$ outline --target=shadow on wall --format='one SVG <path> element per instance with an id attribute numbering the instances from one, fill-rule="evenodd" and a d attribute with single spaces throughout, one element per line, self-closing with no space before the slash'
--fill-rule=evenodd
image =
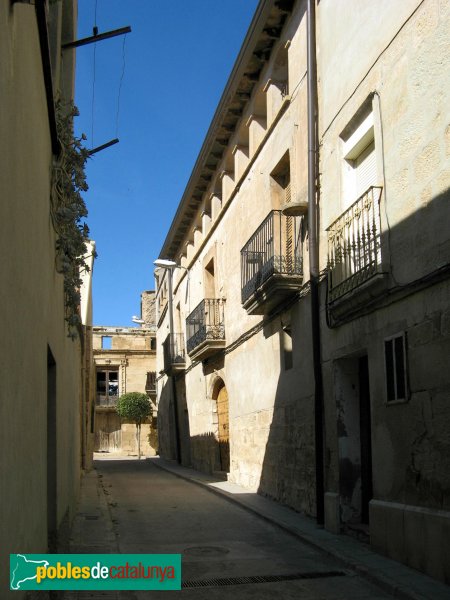
<path id="1" fill-rule="evenodd" d="M 376 446 L 375 429 L 379 423 L 388 435 L 392 450 L 394 476 L 385 496 L 391 501 L 448 510 L 450 454 L 447 428 L 449 409 L 443 398 L 450 388 L 449 372 L 444 363 L 450 349 L 450 311 L 438 299 L 433 314 L 424 297 L 413 322 L 405 321 L 409 375 L 409 402 L 403 406 L 403 416 L 398 418 L 399 408 L 386 407 L 378 396 L 371 398 L 373 458 L 374 470 L 383 448 Z M 315 517 L 314 391 L 310 315 L 310 297 L 306 297 L 294 305 L 289 316 L 284 315 L 267 325 L 264 331 L 265 337 L 280 335 L 280 370 L 274 402 L 272 422 L 269 429 L 258 492 Z M 390 310 L 381 308 L 383 301 L 388 305 L 392 297 L 409 298 L 405 302 L 416 302 L 412 293 L 449 278 L 450 270 L 450 194 L 448 189 L 387 230 L 384 197 L 381 203 L 381 218 L 385 224 L 378 241 L 381 253 L 385 285 L 366 299 L 364 283 L 352 289 L 336 302 L 339 320 L 351 322 L 352 331 L 360 333 L 361 338 L 354 337 L 363 351 L 369 342 L 363 318 L 353 311 L 372 313 Z M 345 324 L 329 330 L 322 310 L 322 343 L 330 353 L 347 330 Z M 325 413 L 332 430 L 336 426 L 337 396 L 329 384 L 324 391 Z M 341 492 L 349 486 L 352 494 L 354 475 L 343 467 L 336 473 L 327 472 L 327 450 L 324 457 L 326 478 L 336 479 Z M 326 445 L 335 453 L 340 442 L 339 432 L 329 431 Z M 381 329 L 377 363 L 383 365 L 383 337 Z M 437 286 L 428 290 L 438 298 L 444 294 Z M 422 414 L 432 414 L 432 422 L 424 424 Z M 388 327 L 393 318 L 385 311 L 384 320 Z M 321 307 L 325 307 L 324 285 L 321 294 Z M 286 343 L 286 332 L 293 346 Z M 369 372 L 376 367 L 369 361 Z"/>
<path id="2" fill-rule="evenodd" d="M 211 399 L 215 406 L 215 416 L 212 427 L 213 431 L 207 431 L 191 438 L 191 451 L 192 465 L 199 470 L 211 474 L 215 473 L 222 479 L 226 479 L 226 475 L 230 470 L 229 418 L 229 409 L 228 394 L 224 380 L 216 374 L 212 381 Z M 217 355 L 214 359 L 203 364 L 203 371 L 205 376 L 213 374 L 224 367 L 224 355 Z"/>
<path id="3" fill-rule="evenodd" d="M 186 393 L 185 380 L 184 376 L 178 376 L 175 381 L 178 419 L 178 437 L 175 425 L 175 416 L 173 392 L 173 384 L 171 378 L 167 379 L 162 387 L 158 407 L 158 429 L 159 453 L 163 458 L 171 460 L 177 460 L 177 445 L 179 436 L 181 463 L 185 466 L 190 466 L 191 462 L 190 437 L 189 417 L 186 399 Z"/>
<path id="4" fill-rule="evenodd" d="M 223 473 L 222 479 L 226 479 L 226 473 L 229 469 L 229 464 L 222 465 L 222 457 L 229 455 L 229 442 L 219 442 L 215 434 L 211 432 L 202 434 L 191 437 L 190 441 L 191 445 L 191 452 L 192 462 L 197 470 L 210 474 L 216 474 Z"/>
<path id="5" fill-rule="evenodd" d="M 363 290 L 370 280 L 335 302 L 335 317 L 352 322 L 352 329 L 359 328 L 361 338 L 358 342 L 362 350 L 373 347 L 368 363 L 371 421 L 368 440 L 372 443 L 373 497 L 393 502 L 442 510 L 450 510 L 450 442 L 448 429 L 450 377 L 447 358 L 450 353 L 450 314 L 445 286 L 450 276 L 450 189 L 434 197 L 426 198 L 424 193 L 415 200 L 419 208 L 391 227 L 381 232 L 380 243 L 386 285 L 370 295 Z M 348 462 L 350 433 L 354 429 L 348 409 L 351 402 L 350 387 L 357 390 L 359 385 L 356 362 L 358 357 L 344 356 L 333 360 L 334 387 L 339 383 L 340 392 L 336 389 L 325 397 L 325 407 L 331 417 L 337 408 L 340 413 L 336 447 L 339 459 L 338 486 L 341 496 L 351 498 L 355 489 L 355 479 L 359 478 L 358 465 L 355 473 L 355 460 Z M 384 338 L 399 334 L 405 335 L 406 373 L 406 402 L 386 406 Z M 362 334 L 367 328 L 362 319 L 352 318 L 351 310 L 358 300 L 358 294 L 367 304 L 359 306 L 363 312 L 374 312 L 384 302 L 389 308 L 380 309 L 367 334 Z M 338 346 L 332 341 L 350 329 L 342 326 L 329 331 L 323 323 L 324 332 L 332 343 L 327 346 Z M 375 349 L 371 340 L 376 332 L 372 328 L 377 321 L 378 329 Z M 385 205 L 382 198 L 380 214 L 383 218 Z M 340 311 L 346 308 L 351 311 L 342 317 Z M 389 306 L 391 299 L 400 301 Z M 386 201 L 399 201 L 391 196 Z M 358 414 L 355 423 L 360 427 Z"/>
<path id="6" fill-rule="evenodd" d="M 269 429 L 262 467 L 258 493 L 272 498 L 297 510 L 315 516 L 315 473 L 314 450 L 314 389 L 310 374 L 299 382 L 299 371 L 306 374 L 312 373 L 312 362 L 310 353 L 302 353 L 300 358 L 302 365 L 294 370 L 292 362 L 293 352 L 298 353 L 294 340 L 300 340 L 305 349 L 310 344 L 309 303 L 304 299 L 292 309 L 292 314 L 289 318 L 287 327 L 285 316 L 276 319 L 265 328 L 264 333 L 266 339 L 277 334 L 280 339 L 280 371 L 274 400 L 273 417 Z M 260 426 L 263 434 L 265 425 Z"/>
<path id="7" fill-rule="evenodd" d="M 185 466 L 191 466 L 191 444 L 189 418 L 186 396 L 186 387 L 184 375 L 180 374 L 175 380 L 178 411 L 179 434 L 180 440 L 181 465 Z"/>
<path id="8" fill-rule="evenodd" d="M 152 418 L 151 423 L 151 427 L 149 432 L 147 436 L 147 440 L 150 446 L 154 451 L 156 456 L 157 455 L 159 454 L 159 444 L 158 435 L 157 422 L 156 418 Z"/>
<path id="9" fill-rule="evenodd" d="M 171 387 L 171 383 L 168 379 L 162 387 L 159 400 L 158 409 L 158 427 L 159 453 L 163 458 L 171 460 L 176 460 L 176 442 L 174 416 Z"/>

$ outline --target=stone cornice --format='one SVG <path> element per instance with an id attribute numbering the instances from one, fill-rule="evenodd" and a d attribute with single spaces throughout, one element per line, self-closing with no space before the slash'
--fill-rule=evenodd
<path id="1" fill-rule="evenodd" d="M 109 350 L 99 349 L 93 349 L 93 355 L 98 357 L 107 360 L 112 356 L 116 357 L 120 355 L 126 356 L 133 355 L 146 355 L 151 356 L 156 355 L 156 350 L 140 349 L 113 349 Z"/>
<path id="2" fill-rule="evenodd" d="M 188 264 L 174 287 L 174 294 L 176 293 L 187 272 L 192 266 L 198 258 L 200 254 L 212 236 L 215 230 L 225 214 L 234 198 L 239 191 L 241 186 L 245 180 L 263 148 L 280 120 L 285 113 L 291 101 L 290 96 L 286 96 L 283 100 L 282 104 L 275 118 L 268 129 L 265 134 L 248 163 L 240 178 L 237 182 L 227 201 L 223 206 L 218 218 L 213 222 L 208 232 L 202 241 L 199 247 L 191 258 Z M 159 327 L 161 322 L 161 318 L 157 325 Z"/>

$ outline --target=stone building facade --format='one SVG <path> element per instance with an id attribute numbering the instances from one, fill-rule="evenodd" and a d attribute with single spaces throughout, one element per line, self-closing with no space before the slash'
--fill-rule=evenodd
<path id="1" fill-rule="evenodd" d="M 323 303 L 327 319 L 322 329 L 322 349 L 326 437 L 325 504 L 331 528 L 346 525 L 369 522 L 372 547 L 450 584 L 448 553 L 450 517 L 450 380 L 447 367 L 450 355 L 449 318 L 450 209 L 450 137 L 448 31 L 450 16 L 448 3 L 433 0 L 418 2 L 380 3 L 377 7 L 386 18 L 382 20 L 382 38 L 363 24 L 376 22 L 368 3 L 355 4 L 355 14 L 344 24 L 335 5 L 322 12 L 318 32 L 321 48 L 318 70 L 322 88 L 320 107 L 321 179 L 321 220 L 326 230 L 321 240 L 321 256 L 329 256 L 327 297 Z M 351 65 L 345 79 L 338 81 L 330 75 L 341 64 Z M 334 31 L 337 48 L 325 43 Z M 364 219 L 365 240 L 360 233 Z"/>
<path id="2" fill-rule="evenodd" d="M 449 179 L 449 4 L 440 0 L 406 0 L 400 3 L 349 0 L 345 3 L 261 0 L 160 253 L 169 266 L 157 269 L 158 410 L 161 454 L 201 470 L 225 474 L 232 481 L 318 518 L 328 530 L 369 536 L 373 548 L 449 583 L 450 480 L 449 277 L 450 242 Z M 308 22 L 311 41 L 308 73 Z M 312 253 L 319 256 L 316 274 Z"/>
<path id="3" fill-rule="evenodd" d="M 56 270 L 56 231 L 52 217 L 52 171 L 61 154 L 55 119 L 55 97 L 70 102 L 74 94 L 74 50 L 61 50 L 61 43 L 76 38 L 77 1 L 66 0 L 48 6 L 46 2 L 24 3 L 0 0 L 0 137 L 2 160 L 0 166 L 0 279 L 1 283 L 0 302 L 2 377 L 0 393 L 0 515 L 0 537 L 3 549 L 0 560 L 2 579 L 2 598 L 25 598 L 25 592 L 8 590 L 9 553 L 44 553 L 64 550 L 64 540 L 76 508 L 81 470 L 89 467 L 92 393 L 90 378 L 92 373 L 89 339 L 92 312 L 90 286 L 91 272 L 83 275 L 80 313 L 82 325 L 71 331 L 75 339 L 68 338 L 63 275 Z"/>
<path id="4" fill-rule="evenodd" d="M 117 399 L 127 392 L 138 392 L 147 393 L 154 406 L 154 412 L 152 418 L 141 426 L 141 451 L 143 455 L 155 455 L 157 451 L 156 408 L 156 336 L 153 318 L 154 292 L 146 291 L 141 296 L 142 327 L 129 328 L 94 326 L 93 331 L 93 353 L 95 365 L 96 390 L 95 411 L 95 432 L 94 451 L 99 452 L 124 453 L 137 456 L 136 426 L 131 423 L 123 423 L 116 412 Z"/>

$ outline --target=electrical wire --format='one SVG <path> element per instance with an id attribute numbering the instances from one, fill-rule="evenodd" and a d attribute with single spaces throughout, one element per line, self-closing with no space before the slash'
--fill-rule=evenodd
<path id="1" fill-rule="evenodd" d="M 97 44 L 95 41 L 93 52 L 93 79 L 92 86 L 91 109 L 91 147 L 94 148 L 94 120 L 95 98 L 95 94 L 96 72 L 96 50 Z M 94 15 L 94 25 L 93 30 L 95 35 L 98 30 L 97 25 L 97 14 L 98 0 L 95 0 Z"/>
<path id="2" fill-rule="evenodd" d="M 95 96 L 95 92 L 96 70 L 96 44 L 95 42 L 93 52 L 93 81 L 92 86 L 91 109 L 91 147 L 93 148 L 95 147 L 94 140 L 94 118 Z"/>
<path id="3" fill-rule="evenodd" d="M 119 126 L 120 100 L 121 96 L 122 85 L 124 77 L 126 65 L 125 52 L 125 47 L 127 35 L 123 35 L 122 54 L 122 70 L 119 83 L 117 102 L 116 119 L 116 138 L 118 138 Z"/>

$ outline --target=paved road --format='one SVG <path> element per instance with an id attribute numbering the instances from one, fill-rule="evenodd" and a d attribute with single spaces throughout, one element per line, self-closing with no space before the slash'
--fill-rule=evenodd
<path id="1" fill-rule="evenodd" d="M 229 501 L 161 469 L 144 460 L 103 460 L 96 463 L 105 497 L 112 529 L 105 535 L 97 535 L 102 541 L 95 541 L 96 523 L 90 523 L 91 539 L 82 541 L 82 546 L 71 550 L 83 552 L 94 551 L 129 553 L 182 553 L 183 581 L 194 586 L 175 592 L 124 592 L 120 594 L 97 594 L 78 596 L 84 598 L 114 597 L 129 600 L 178 598 L 181 594 L 184 599 L 246 599 L 321 600 L 382 599 L 391 597 L 348 571 L 331 559 L 275 526 Z M 290 580 L 241 584 L 240 578 L 249 576 L 276 577 L 296 576 Z M 212 579 L 220 580 L 204 588 L 199 582 Z M 222 585 L 227 577 L 231 585 Z"/>

